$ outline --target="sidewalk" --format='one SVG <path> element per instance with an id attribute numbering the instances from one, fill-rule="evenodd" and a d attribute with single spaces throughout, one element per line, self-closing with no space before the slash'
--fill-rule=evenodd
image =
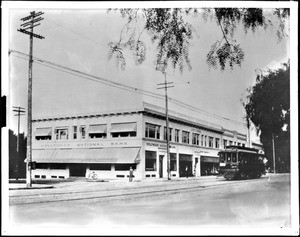
<path id="1" fill-rule="evenodd" d="M 9 190 L 36 189 L 46 189 L 53 188 L 56 186 L 60 186 L 60 184 L 73 183 L 101 183 L 105 184 L 106 187 L 110 185 L 114 186 L 123 185 L 128 183 L 129 185 L 129 180 L 127 179 L 118 179 L 96 180 L 88 180 L 84 178 L 79 178 L 76 180 L 77 179 L 65 180 L 61 180 L 60 182 L 55 180 L 34 180 L 32 183 L 32 187 L 28 188 L 27 189 L 26 180 L 20 180 L 18 181 L 14 180 L 10 180 L 9 183 Z M 195 180 L 212 180 L 221 179 L 220 177 L 214 176 L 202 176 L 200 177 L 191 177 L 187 178 L 183 177 L 172 177 L 170 181 L 166 178 L 157 178 L 141 179 L 143 180 L 133 179 L 133 180 L 132 184 L 136 184 L 139 183 L 139 185 L 144 185 L 142 184 L 148 185 L 152 183 L 173 182 L 183 182 Z"/>

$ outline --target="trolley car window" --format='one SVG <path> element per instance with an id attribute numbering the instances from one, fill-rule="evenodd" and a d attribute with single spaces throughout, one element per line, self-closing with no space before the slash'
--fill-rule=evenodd
<path id="1" fill-rule="evenodd" d="M 231 153 L 227 153 L 226 156 L 226 160 L 227 162 L 231 162 Z"/>
<path id="2" fill-rule="evenodd" d="M 236 153 L 232 153 L 232 162 L 237 162 L 237 154 Z"/>
<path id="3" fill-rule="evenodd" d="M 225 162 L 225 154 L 224 153 L 220 153 L 220 161 L 221 163 Z"/>

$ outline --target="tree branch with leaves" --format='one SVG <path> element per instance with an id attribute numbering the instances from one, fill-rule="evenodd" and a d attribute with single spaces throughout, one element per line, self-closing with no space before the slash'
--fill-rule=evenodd
<path id="1" fill-rule="evenodd" d="M 121 14 L 121 17 L 127 21 L 121 32 L 119 41 L 109 43 L 108 59 L 115 57 L 123 70 L 126 68 L 126 58 L 123 51 L 128 48 L 132 52 L 137 65 L 142 64 L 146 58 L 146 45 L 145 41 L 141 40 L 141 35 L 147 32 L 156 48 L 156 57 L 154 63 L 155 68 L 164 74 L 170 64 L 175 71 L 176 67 L 182 73 L 186 67 L 191 71 L 192 65 L 190 58 L 190 43 L 193 37 L 196 32 L 193 26 L 189 21 L 189 17 L 193 17 L 201 15 L 204 21 L 215 21 L 220 28 L 222 34 L 222 38 L 213 43 L 206 56 L 206 61 L 209 68 L 217 69 L 219 66 L 222 71 L 228 66 L 232 69 L 236 66 L 241 66 L 245 56 L 245 54 L 239 43 L 234 38 L 234 34 L 238 26 L 241 24 L 246 34 L 250 29 L 254 34 L 257 28 L 261 28 L 265 29 L 274 27 L 272 19 L 269 19 L 263 9 L 257 8 L 207 8 L 203 9 L 193 8 L 154 8 L 138 9 L 113 9 Z M 289 9 L 273 9 L 273 15 L 278 21 L 276 34 L 279 41 L 287 36 L 286 29 L 286 21 L 289 17 Z M 124 31 L 126 28 L 127 37 L 124 37 Z M 113 11 L 110 8 L 108 12 Z"/>

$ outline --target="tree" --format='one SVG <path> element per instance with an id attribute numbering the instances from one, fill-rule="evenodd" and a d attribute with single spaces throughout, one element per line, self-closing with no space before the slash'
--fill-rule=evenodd
<path id="1" fill-rule="evenodd" d="M 248 94 L 244 102 L 244 106 L 246 111 L 246 117 L 252 121 L 256 128 L 257 132 L 260 136 L 261 142 L 263 143 L 266 155 L 269 161 L 269 164 L 273 166 L 272 151 L 272 137 L 275 141 L 276 167 L 277 163 L 286 165 L 288 168 L 290 164 L 290 65 L 289 61 L 280 68 L 276 70 L 269 70 L 264 74 L 257 75 L 256 85 L 248 89 Z"/>
<path id="2" fill-rule="evenodd" d="M 124 48 L 129 48 L 133 53 L 136 64 L 141 64 L 145 61 L 147 48 L 145 41 L 141 40 L 141 36 L 145 31 L 149 34 L 152 42 L 156 47 L 155 69 L 164 73 L 170 63 L 175 71 L 177 67 L 182 73 L 186 65 L 190 71 L 192 69 L 191 62 L 189 55 L 190 43 L 195 32 L 194 27 L 189 22 L 190 17 L 202 15 L 202 19 L 205 21 L 211 20 L 216 22 L 222 33 L 222 38 L 213 43 L 207 54 L 207 63 L 210 68 L 219 68 L 223 71 L 228 65 L 232 70 L 235 65 L 241 66 L 244 56 L 244 52 L 238 43 L 234 38 L 234 34 L 238 26 L 241 24 L 246 34 L 250 30 L 254 32 L 257 28 L 262 27 L 265 29 L 274 25 L 270 14 L 266 14 L 263 9 L 255 8 L 221 8 L 203 9 L 191 8 L 187 9 L 171 8 L 149 8 L 147 9 L 116 9 L 121 15 L 127 21 L 122 30 L 118 42 L 109 42 L 109 59 L 115 56 L 123 71 L 126 67 L 126 59 L 123 52 Z M 279 40 L 286 36 L 285 29 L 286 21 L 289 17 L 289 9 L 273 9 L 273 17 L 278 20 L 276 33 Z"/>
<path id="3" fill-rule="evenodd" d="M 9 130 L 9 178 L 17 178 L 15 177 L 21 178 L 25 178 L 26 176 L 26 165 L 24 161 L 26 157 L 26 148 L 27 140 L 23 133 L 20 133 L 19 142 L 19 154 L 18 156 L 17 149 L 17 137 L 12 130 Z"/>

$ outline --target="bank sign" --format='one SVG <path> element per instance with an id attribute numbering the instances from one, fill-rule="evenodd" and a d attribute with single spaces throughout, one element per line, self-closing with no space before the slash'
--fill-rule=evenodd
<path id="1" fill-rule="evenodd" d="M 42 141 L 34 142 L 32 146 L 34 150 L 35 149 L 53 149 L 82 148 L 94 148 L 115 147 L 133 147 L 142 146 L 141 141 L 135 140 L 130 140 L 126 141 L 76 141 L 60 142 L 62 141 L 56 142 Z"/>

